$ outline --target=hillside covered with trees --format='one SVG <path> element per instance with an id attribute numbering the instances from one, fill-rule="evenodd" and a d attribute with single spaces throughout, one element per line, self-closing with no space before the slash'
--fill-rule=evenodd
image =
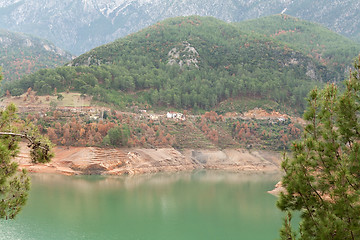
<path id="1" fill-rule="evenodd" d="M 72 55 L 57 47 L 53 44 L 46 40 L 31 36 L 26 34 L 13 32 L 0 29 L 0 66 L 2 66 L 2 73 L 4 77 L 4 81 L 18 80 L 23 76 L 37 71 L 44 68 L 53 68 L 57 66 L 61 66 L 72 59 Z"/>
<path id="2" fill-rule="evenodd" d="M 350 66 L 352 67 L 354 61 L 360 51 L 360 44 L 355 43 L 351 40 L 328 29 L 318 24 L 306 21 L 287 15 L 275 15 L 241 22 L 235 24 L 242 30 L 254 32 L 284 43 L 291 48 L 300 50 L 303 53 L 320 63 L 326 66 L 331 70 L 340 75 L 336 76 L 338 81 L 344 80 L 347 76 L 345 72 Z"/>
<path id="3" fill-rule="evenodd" d="M 274 103 L 275 108 L 286 106 L 302 111 L 305 105 L 304 99 L 309 91 L 316 85 L 320 86 L 326 82 L 335 82 L 340 80 L 345 68 L 336 68 L 332 65 L 326 64 L 310 54 L 305 42 L 300 38 L 294 37 L 300 43 L 291 45 L 273 37 L 210 17 L 191 16 L 168 19 L 134 34 L 94 49 L 76 58 L 67 66 L 54 69 L 41 70 L 34 74 L 26 76 L 19 81 L 4 85 L 4 91 L 9 90 L 11 95 L 19 95 L 31 88 L 41 95 L 67 91 L 75 91 L 92 96 L 96 100 L 121 108 L 131 105 L 159 107 L 163 106 L 181 109 L 212 109 L 222 102 L 229 99 L 260 99 Z M 358 46 L 350 40 L 339 44 L 355 48 Z M 294 22 L 293 18 L 282 15 L 282 21 Z M 335 51 L 333 58 L 328 50 L 328 58 L 340 59 Z M 322 35 L 315 27 L 313 35 Z"/>

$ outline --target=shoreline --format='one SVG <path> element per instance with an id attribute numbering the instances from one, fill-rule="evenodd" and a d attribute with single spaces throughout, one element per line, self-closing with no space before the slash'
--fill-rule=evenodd
<path id="1" fill-rule="evenodd" d="M 205 169 L 206 170 L 223 170 L 231 172 L 262 172 L 266 173 L 275 172 L 280 172 L 281 156 L 280 152 L 259 150 L 235 149 L 212 150 L 202 149 L 185 149 L 181 152 L 173 148 L 143 149 L 145 148 L 123 148 L 119 149 L 90 147 L 70 147 L 58 146 L 54 148 L 55 156 L 50 163 L 44 164 L 32 164 L 26 144 L 20 143 L 20 152 L 15 160 L 19 165 L 19 169 L 26 169 L 32 173 L 52 173 L 66 175 L 131 175 L 148 173 L 171 172 L 179 172 Z"/>

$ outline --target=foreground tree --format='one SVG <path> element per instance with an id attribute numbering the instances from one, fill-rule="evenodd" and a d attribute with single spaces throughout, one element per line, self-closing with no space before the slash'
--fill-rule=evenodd
<path id="1" fill-rule="evenodd" d="M 52 154 L 50 147 L 50 143 L 47 139 L 43 138 L 37 133 L 36 129 L 29 124 L 26 124 L 22 122 L 17 118 L 15 105 L 10 104 L 6 109 L 0 112 L 0 218 L 10 219 L 15 217 L 19 212 L 25 203 L 27 199 L 30 183 L 29 179 L 26 174 L 26 171 L 18 172 L 18 165 L 11 160 L 17 155 L 19 147 L 18 144 L 21 139 L 26 140 L 30 149 L 30 155 L 33 162 L 49 162 L 53 154 Z"/>
<path id="2" fill-rule="evenodd" d="M 281 194 L 277 206 L 283 211 L 288 211 L 281 233 L 281 239 L 360 239 L 360 118 L 360 68 L 359 61 L 355 64 L 355 68 L 346 84 L 346 90 L 340 95 L 335 85 L 328 85 L 323 91 L 314 90 L 310 93 L 309 106 L 303 117 L 310 123 L 306 127 L 301 141 L 294 143 L 292 147 L 293 155 L 291 159 L 286 157 L 282 165 L 285 175 L 282 181 L 286 191 Z M 297 231 L 292 230 L 291 221 L 291 215 L 292 211 L 300 211 L 301 215 L 300 227 Z"/>

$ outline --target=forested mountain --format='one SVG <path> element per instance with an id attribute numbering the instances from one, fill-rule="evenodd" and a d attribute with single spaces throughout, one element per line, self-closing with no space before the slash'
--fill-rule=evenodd
<path id="1" fill-rule="evenodd" d="M 339 33 L 360 41 L 360 6 L 357 0 L 319 0 L 315 1 L 305 0 L 259 0 L 255 1 L 237 0 L 215 0 L 211 1 L 205 0 L 115 0 L 111 1 L 97 0 L 0 0 L 0 26 L 10 30 L 29 33 L 49 39 L 57 45 L 76 54 L 83 53 L 93 48 L 127 35 L 169 17 L 194 15 L 211 16 L 230 22 L 236 22 L 281 13 L 284 9 L 286 13 L 306 20 L 319 23 Z"/>
<path id="2" fill-rule="evenodd" d="M 24 77 L 21 81 L 11 84 L 5 85 L 4 89 L 10 91 L 13 96 L 26 91 L 29 87 L 41 94 L 48 94 L 53 93 L 56 87 L 57 92 L 66 91 L 79 91 L 85 94 L 92 95 L 94 99 L 121 107 L 131 104 L 148 104 L 156 106 L 173 106 L 179 108 L 197 108 L 208 109 L 212 108 L 222 101 L 231 98 L 248 97 L 269 100 L 281 105 L 291 106 L 300 109 L 304 107 L 304 99 L 311 88 L 326 82 L 338 80 L 339 73 L 304 53 L 299 49 L 295 49 L 272 38 L 249 31 L 243 31 L 240 27 L 209 17 L 190 16 L 192 17 L 179 17 L 165 20 L 134 34 L 94 49 L 73 60 L 68 66 L 49 70 L 42 70 L 34 74 Z"/>
<path id="3" fill-rule="evenodd" d="M 48 41 L 24 34 L 12 32 L 0 29 L 0 64 L 5 81 L 9 81 L 17 79 L 26 74 L 32 73 L 42 68 L 50 68 L 63 65 L 64 64 L 72 59 L 72 55 L 57 47 Z"/>
<path id="4" fill-rule="evenodd" d="M 338 80 L 342 80 L 347 76 L 343 75 L 349 67 L 352 67 L 354 60 L 360 52 L 360 44 L 353 41 L 339 34 L 336 34 L 328 29 L 318 24 L 305 21 L 286 15 L 279 14 L 252 20 L 244 21 L 236 24 L 241 30 L 246 31 L 255 32 L 270 38 L 281 42 L 294 49 L 297 49 L 335 72 L 339 73 Z"/>

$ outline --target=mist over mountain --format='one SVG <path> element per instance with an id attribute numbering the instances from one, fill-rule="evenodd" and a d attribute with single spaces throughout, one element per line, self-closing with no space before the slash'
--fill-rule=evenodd
<path id="1" fill-rule="evenodd" d="M 230 22 L 236 22 L 284 12 L 288 14 L 302 19 L 320 23 L 337 32 L 354 39 L 360 42 L 360 17 L 358 13 L 360 9 L 360 3 L 355 0 L 332 1 L 324 0 L 313 1 L 307 0 L 292 1 L 288 0 L 275 0 L 271 1 L 261 0 L 236 0 L 215 0 L 211 1 L 203 0 L 117 0 L 110 1 L 95 0 L 0 0 L 0 25 L 4 28 L 16 31 L 30 33 L 50 40 L 60 47 L 70 51 L 75 54 L 81 54 L 93 48 L 139 30 L 154 23 L 169 17 L 190 15 L 211 16 Z"/>

